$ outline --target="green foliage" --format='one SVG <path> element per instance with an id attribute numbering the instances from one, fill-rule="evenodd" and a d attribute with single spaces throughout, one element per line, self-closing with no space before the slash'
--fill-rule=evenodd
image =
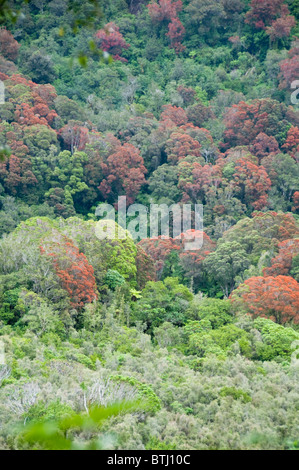
<path id="1" fill-rule="evenodd" d="M 224 295 L 228 296 L 234 288 L 236 277 L 242 273 L 249 265 L 248 257 L 245 251 L 241 245 L 235 242 L 229 243 L 220 243 L 216 251 L 209 254 L 204 263 L 206 268 L 221 285 Z"/>
<path id="2" fill-rule="evenodd" d="M 110 289 L 114 290 L 119 286 L 123 285 L 125 282 L 125 280 L 123 276 L 119 274 L 119 272 L 115 270 L 108 270 L 104 280 L 105 283 Z"/>
<path id="3" fill-rule="evenodd" d="M 299 336 L 297 324 L 280 325 L 259 316 L 262 307 L 255 295 L 277 256 L 281 241 L 291 245 L 298 236 L 298 111 L 290 102 L 291 83 L 298 78 L 298 25 L 289 32 L 286 4 L 298 22 L 299 1 L 190 0 L 182 3 L 171 0 L 150 2 L 144 0 L 26 1 L 0 1 L 0 85 L 4 84 L 4 104 L 0 104 L 0 347 L 0 399 L 0 449 L 49 450 L 87 450 L 112 449 L 169 451 L 183 449 L 275 450 L 298 449 L 298 352 Z M 150 204 L 203 204 L 205 234 L 202 250 L 186 252 L 179 248 L 179 240 L 151 240 L 137 245 L 128 232 L 112 220 L 106 221 L 108 231 L 115 232 L 115 239 L 101 238 L 96 209 L 108 201 L 116 205 L 119 194 L 150 209 Z M 271 294 L 285 313 L 298 307 L 289 286 L 299 282 L 299 258 L 295 254 L 280 261 L 284 283 L 274 276 Z M 230 294 L 246 281 L 253 287 L 246 306 L 236 303 Z M 97 34 L 99 30 L 108 37 L 106 47 Z M 269 40 L 269 32 L 275 30 L 278 40 Z M 174 31 L 178 20 L 183 26 L 182 33 Z M 258 319 L 247 316 L 254 309 Z M 263 24 L 252 13 L 256 10 Z"/>
<path id="4" fill-rule="evenodd" d="M 162 282 L 148 282 L 142 293 L 142 298 L 135 303 L 133 313 L 135 322 L 141 322 L 146 324 L 147 328 L 151 331 L 165 321 L 178 325 L 184 324 L 187 318 L 188 301 L 192 299 L 193 296 L 187 287 L 180 284 L 177 278 L 167 278 Z"/>
<path id="5" fill-rule="evenodd" d="M 111 379 L 113 382 L 120 383 L 128 384 L 132 386 L 137 389 L 136 402 L 141 405 L 141 410 L 151 414 L 155 414 L 157 412 L 161 409 L 161 401 L 152 389 L 152 387 L 146 384 L 139 381 L 132 377 L 126 377 L 118 375 L 116 376 L 112 376 Z"/>
<path id="6" fill-rule="evenodd" d="M 249 394 L 240 389 L 239 389 L 232 387 L 223 387 L 220 391 L 220 396 L 222 397 L 226 397 L 230 396 L 231 397 L 235 400 L 240 400 L 244 403 L 248 403 L 251 402 L 252 399 Z"/>
<path id="7" fill-rule="evenodd" d="M 209 329 L 210 324 L 203 320 L 198 323 L 198 328 L 193 321 L 192 325 L 186 324 L 185 331 L 189 336 L 189 352 L 192 354 L 196 354 L 201 357 L 206 356 L 209 354 L 214 354 L 220 358 L 225 358 L 228 352 L 232 350 L 236 347 L 238 351 L 248 357 L 252 355 L 250 336 L 246 331 L 242 330 L 234 325 L 229 325 L 223 326 L 215 330 Z M 200 330 L 196 333 L 196 329 Z"/>
<path id="8" fill-rule="evenodd" d="M 176 444 L 172 443 L 166 443 L 160 440 L 159 438 L 151 436 L 146 446 L 146 450 L 176 450 Z"/>
<path id="9" fill-rule="evenodd" d="M 61 420 L 73 416 L 74 412 L 70 406 L 63 404 L 58 400 L 51 403 L 47 406 L 43 401 L 41 401 L 31 407 L 27 414 L 27 423 L 40 423 L 52 421 L 57 420 Z"/>
<path id="10" fill-rule="evenodd" d="M 260 360 L 264 361 L 273 360 L 289 360 L 294 350 L 293 343 L 299 340 L 299 334 L 291 328 L 284 327 L 264 318 L 259 318 L 254 321 L 254 326 L 261 334 L 263 341 L 257 344 L 257 354 Z"/>
<path id="11" fill-rule="evenodd" d="M 224 300 L 208 298 L 204 298 L 200 301 L 196 297 L 193 302 L 191 302 L 189 310 L 190 314 L 194 319 L 199 320 L 204 320 L 210 322 L 212 328 L 216 329 L 227 324 L 232 323 L 233 319 L 231 309 L 231 305 L 229 300 Z"/>
<path id="12" fill-rule="evenodd" d="M 21 289 L 16 288 L 16 289 L 6 291 L 3 293 L 0 312 L 0 320 L 7 324 L 15 324 L 26 311 L 26 308 L 24 303 L 20 297 Z"/>
<path id="13" fill-rule="evenodd" d="M 58 413 L 58 418 L 54 421 L 39 421 L 33 424 L 29 424 L 21 434 L 20 439 L 24 444 L 28 444 L 30 448 L 34 450 L 38 449 L 43 450 L 100 450 L 102 447 L 101 442 L 97 439 L 90 440 L 85 442 L 81 442 L 71 437 L 67 437 L 74 431 L 92 431 L 100 428 L 104 421 L 112 417 L 138 408 L 135 404 L 122 403 L 106 408 L 99 407 L 91 409 L 88 414 L 77 414 L 73 413 L 59 419 L 59 414 L 64 416 L 66 410 L 62 413 Z M 52 414 L 50 409 L 50 413 L 45 413 L 45 417 Z"/>

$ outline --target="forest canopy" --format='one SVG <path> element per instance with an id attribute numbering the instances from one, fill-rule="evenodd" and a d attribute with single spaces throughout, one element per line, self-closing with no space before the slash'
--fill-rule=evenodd
<path id="1" fill-rule="evenodd" d="M 231 449 L 288 450 L 299 448 L 298 386 L 299 302 L 299 1 L 286 0 L 26 0 L 0 0 L 0 441 L 0 450 L 52 449 L 183 450 Z M 182 228 L 181 235 L 151 237 L 149 232 L 134 239 L 127 228 L 134 225 L 133 210 L 123 219 L 108 220 L 107 227 L 117 235 L 114 239 L 98 237 L 99 214 L 108 203 L 119 217 L 118 199 L 126 195 L 127 206 L 144 207 L 148 223 L 152 205 L 190 205 L 192 222 L 197 205 L 203 206 L 203 228 Z M 186 250 L 190 236 L 202 242 L 199 249 Z"/>

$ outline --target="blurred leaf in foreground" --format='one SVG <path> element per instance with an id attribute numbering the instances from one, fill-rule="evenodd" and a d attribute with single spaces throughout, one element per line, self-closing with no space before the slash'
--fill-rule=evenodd
<path id="1" fill-rule="evenodd" d="M 97 432 L 103 423 L 108 419 L 125 413 L 142 411 L 142 406 L 140 402 L 137 401 L 133 402 L 122 402 L 114 404 L 108 407 L 94 407 L 90 409 L 88 414 L 84 413 L 74 414 L 58 420 L 40 422 L 36 423 L 28 424 L 22 434 L 22 440 L 33 449 L 41 448 L 44 450 L 85 450 L 90 449 L 101 450 L 102 446 L 98 436 L 94 439 L 83 441 L 76 440 L 74 435 L 85 431 L 92 432 Z"/>

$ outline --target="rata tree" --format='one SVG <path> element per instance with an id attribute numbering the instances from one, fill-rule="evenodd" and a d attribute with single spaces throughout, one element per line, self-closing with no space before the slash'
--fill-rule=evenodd
<path id="1" fill-rule="evenodd" d="M 102 166 L 104 161 L 120 147 L 120 143 L 118 139 L 110 134 L 108 134 L 104 137 L 96 131 L 90 131 L 88 138 L 88 142 L 85 147 L 84 152 L 87 156 L 87 160 L 84 166 L 84 179 L 88 186 L 88 193 L 89 203 L 92 205 L 94 201 L 100 197 L 99 184 L 103 179 L 103 170 Z"/>
<path id="2" fill-rule="evenodd" d="M 85 304 L 91 303 L 97 299 L 96 284 L 93 267 L 89 264 L 87 259 L 84 254 L 80 253 L 78 249 L 73 243 L 73 242 L 65 237 L 60 242 L 48 243 L 44 243 L 41 247 L 41 254 L 47 256 L 49 260 L 53 263 L 56 273 L 60 280 L 63 288 L 66 290 L 70 298 L 71 307 L 77 310 L 81 310 Z"/>
<path id="3" fill-rule="evenodd" d="M 11 195 L 23 197 L 31 191 L 36 186 L 38 182 L 32 170 L 32 164 L 29 159 L 25 158 L 20 158 L 12 154 L 7 161 L 0 164 L 0 182 L 2 182 L 4 187 Z"/>
<path id="4" fill-rule="evenodd" d="M 168 163 L 175 165 L 181 160 L 188 156 L 201 157 L 201 153 L 200 152 L 201 146 L 197 140 L 193 139 L 190 135 L 179 132 L 173 132 L 170 137 L 166 143 L 165 151 L 167 156 Z"/>
<path id="5" fill-rule="evenodd" d="M 24 277 L 27 281 L 25 287 L 29 286 L 34 292 L 45 297 L 61 308 L 70 307 L 80 310 L 86 303 L 92 303 L 97 297 L 96 284 L 93 269 L 84 254 L 82 254 L 72 240 L 62 233 L 58 224 L 46 217 L 38 217 L 25 220 L 11 235 L 8 241 L 11 246 L 10 253 L 0 255 L 3 260 L 2 265 L 6 270 L 17 273 L 20 279 L 20 286 Z M 4 267 L 7 260 L 3 259 L 8 255 L 11 259 L 8 270 Z M 7 250 L 5 244 L 1 247 Z M 64 301 L 68 298 L 69 302 Z"/>
<path id="6" fill-rule="evenodd" d="M 290 240 L 286 240 L 280 243 L 279 243 L 278 247 L 279 251 L 275 258 L 271 259 L 271 267 L 264 269 L 264 276 L 276 276 L 280 275 L 289 276 L 294 264 L 294 259 L 299 256 L 299 239 L 292 239 Z"/>
<path id="7" fill-rule="evenodd" d="M 190 281 L 192 287 L 198 287 L 199 282 L 203 280 L 205 273 L 203 267 L 203 262 L 210 253 L 215 250 L 216 245 L 205 232 L 197 230 L 188 230 L 175 238 L 169 238 L 161 236 L 155 239 L 146 239 L 139 241 L 139 246 L 143 248 L 146 253 L 153 259 L 158 279 L 162 279 L 171 275 L 176 277 Z"/>
<path id="8" fill-rule="evenodd" d="M 291 30 L 297 25 L 295 17 L 288 14 L 289 12 L 287 8 L 286 10 L 283 14 L 283 16 L 274 21 L 271 25 L 266 28 L 266 33 L 269 35 L 271 43 L 272 43 L 280 39 L 286 38 L 290 36 Z"/>
<path id="9" fill-rule="evenodd" d="M 290 34 L 292 28 L 296 25 L 296 21 L 295 17 L 290 15 L 289 9 L 284 0 L 252 0 L 250 5 L 251 9 L 247 12 L 245 22 L 253 25 L 258 29 L 264 30 L 270 38 L 271 44 L 279 39 L 287 38 Z"/>
<path id="10" fill-rule="evenodd" d="M 61 240 L 61 236 L 55 228 L 54 222 L 45 217 L 37 217 L 25 220 L 21 224 L 1 242 L 0 247 L 1 258 L 0 269 L 0 273 L 3 275 L 1 279 L 1 288 L 3 291 L 18 287 L 28 289 L 49 300 L 54 307 L 62 311 L 70 307 L 70 301 L 67 291 L 63 289 L 59 278 L 56 272 L 52 261 L 41 253 L 40 247 L 46 238 L 48 243 L 55 241 Z"/>
<path id="11" fill-rule="evenodd" d="M 9 31 L 5 28 L 0 28 L 0 54 L 2 54 L 5 58 L 9 60 L 14 61 L 17 59 L 18 53 L 20 46 L 16 40 L 14 38 L 10 31 Z"/>
<path id="12" fill-rule="evenodd" d="M 293 196 L 293 200 L 292 201 L 293 205 L 292 210 L 294 212 L 298 212 L 299 210 L 299 191 L 296 191 Z"/>
<path id="13" fill-rule="evenodd" d="M 136 287 L 136 280 L 137 270 L 136 266 L 137 248 L 130 234 L 112 220 L 108 220 L 96 222 L 92 220 L 84 221 L 76 217 L 65 219 L 59 219 L 59 230 L 68 238 L 72 240 L 79 249 L 87 258 L 89 262 L 93 267 L 97 285 L 101 287 L 107 271 L 110 269 L 118 272 L 132 287 Z M 98 237 L 98 231 L 102 223 L 108 229 L 108 233 L 110 229 L 114 235 L 112 239 Z"/>
<path id="14" fill-rule="evenodd" d="M 135 148 L 132 144 L 128 143 L 118 147 L 115 153 L 112 154 L 103 162 L 102 167 L 104 178 L 99 187 L 100 191 L 104 197 L 113 202 L 115 202 L 118 196 L 123 194 L 127 196 L 127 204 L 132 204 L 140 189 L 146 182 L 145 179 L 146 170 L 143 159 L 140 154 L 139 150 Z"/>
<path id="15" fill-rule="evenodd" d="M 197 103 L 193 105 L 188 107 L 186 111 L 189 122 L 193 123 L 195 127 L 197 125 L 200 129 L 203 125 L 203 124 L 211 119 L 215 119 L 215 116 L 211 108 L 206 106 L 201 103 Z"/>
<path id="16" fill-rule="evenodd" d="M 265 169 L 263 166 L 258 166 L 251 162 L 241 158 L 236 164 L 234 173 L 232 183 L 242 203 L 246 204 L 246 206 L 251 207 L 256 210 L 260 210 L 267 206 L 268 194 L 271 187 L 271 182 Z"/>
<path id="17" fill-rule="evenodd" d="M 275 154 L 279 152 L 279 145 L 275 137 L 266 135 L 265 133 L 260 133 L 255 139 L 250 148 L 251 153 L 256 156 L 259 160 L 259 161 L 270 154 Z"/>
<path id="18" fill-rule="evenodd" d="M 72 155 L 76 150 L 80 151 L 84 150 L 87 143 L 88 139 L 89 132 L 82 122 L 78 121 L 74 121 L 70 120 L 59 132 L 59 135 L 61 138 L 66 149 L 71 151 Z"/>
<path id="19" fill-rule="evenodd" d="M 125 40 L 119 30 L 119 27 L 115 23 L 111 22 L 106 24 L 104 28 L 98 31 L 95 36 L 99 48 L 105 52 L 107 52 L 112 55 L 115 60 L 118 60 L 123 62 L 127 62 L 126 58 L 121 57 L 122 51 L 128 49 L 130 46 Z"/>
<path id="20" fill-rule="evenodd" d="M 167 36 L 169 37 L 170 41 L 171 48 L 173 48 L 177 54 L 185 50 L 186 48 L 183 44 L 182 46 L 182 41 L 185 35 L 185 29 L 182 23 L 179 19 L 180 18 L 172 18 L 172 19 L 168 26 L 168 31 Z"/>
<path id="21" fill-rule="evenodd" d="M 204 205 L 212 197 L 216 197 L 217 194 L 223 183 L 223 176 L 221 167 L 218 165 L 202 165 L 196 161 L 190 165 L 186 162 L 182 162 L 179 169 L 179 188 L 184 191 L 183 201 L 191 201 L 194 203 L 201 201 Z"/>
<path id="22" fill-rule="evenodd" d="M 284 149 L 289 153 L 295 158 L 297 153 L 298 155 L 299 151 L 299 128 L 294 126 L 289 129 L 285 143 L 282 147 Z"/>
<path id="23" fill-rule="evenodd" d="M 166 260 L 169 255 L 174 251 L 180 252 L 181 248 L 180 241 L 175 239 L 163 236 L 159 236 L 158 238 L 149 238 L 141 240 L 138 244 L 145 252 L 148 255 L 153 259 L 156 273 L 159 280 L 161 278 Z"/>
<path id="24" fill-rule="evenodd" d="M 299 53 L 298 38 L 292 45 L 292 49 L 288 53 L 288 58 L 280 62 L 280 73 L 278 78 L 280 79 L 280 83 L 279 87 L 282 89 L 290 90 L 291 86 L 294 81 L 298 80 L 299 74 Z"/>
<path id="25" fill-rule="evenodd" d="M 158 0 L 158 2 L 154 1 L 148 4 L 147 8 L 152 21 L 158 23 L 159 23 L 165 20 L 171 20 L 176 17 L 177 17 L 177 13 L 181 11 L 183 6 L 182 0 Z"/>
<path id="26" fill-rule="evenodd" d="M 199 143 L 201 147 L 200 152 L 201 155 L 204 159 L 206 163 L 215 163 L 215 162 L 219 156 L 219 151 L 217 147 L 214 142 L 211 132 L 204 128 L 200 128 L 190 123 L 187 124 L 179 127 L 179 132 L 187 134 Z"/>
<path id="27" fill-rule="evenodd" d="M 137 245 L 137 250 L 136 263 L 137 273 L 136 277 L 137 281 L 137 287 L 142 290 L 148 282 L 152 281 L 156 281 L 156 273 L 153 259 L 148 255 L 140 245 Z"/>
<path id="28" fill-rule="evenodd" d="M 299 234 L 299 229 L 295 219 L 291 214 L 287 214 L 282 212 L 275 212 L 272 211 L 264 213 L 262 212 L 257 212 L 253 213 L 253 219 L 254 225 L 261 235 L 267 238 L 276 239 L 279 241 L 283 241 L 292 238 L 297 238 Z"/>
<path id="29" fill-rule="evenodd" d="M 176 53 L 182 52 L 186 48 L 181 43 L 184 37 L 185 33 L 185 28 L 180 20 L 177 16 L 178 12 L 182 10 L 183 4 L 182 0 L 160 0 L 156 1 L 154 0 L 147 5 L 149 15 L 152 21 L 156 25 L 160 25 L 161 23 L 168 24 L 168 32 L 166 35 L 170 40 L 170 47 L 174 49 Z"/>
<path id="30" fill-rule="evenodd" d="M 54 101 L 57 95 L 53 86 L 37 84 L 17 74 L 7 77 L 0 73 L 0 79 L 5 82 L 6 89 L 9 94 L 9 100 L 4 106 L 13 112 L 5 115 L 5 120 L 17 122 L 23 126 L 44 125 L 48 127 L 55 127 L 58 116 L 54 108 Z"/>
<path id="31" fill-rule="evenodd" d="M 53 122 L 57 115 L 55 111 L 50 111 L 46 105 L 39 105 L 33 107 L 26 103 L 22 103 L 21 105 L 17 105 L 15 113 L 15 119 L 19 124 L 29 126 L 43 125 L 49 127 Z"/>
<path id="32" fill-rule="evenodd" d="M 251 0 L 250 6 L 250 10 L 246 13 L 246 23 L 254 25 L 258 29 L 264 29 L 268 26 L 272 24 L 280 15 L 286 12 L 285 0 Z"/>
<path id="33" fill-rule="evenodd" d="M 287 131 L 296 121 L 296 117 L 292 109 L 286 107 L 283 103 L 268 98 L 254 100 L 248 104 L 242 101 L 238 104 L 231 107 L 226 113 L 224 119 L 226 128 L 224 132 L 225 145 L 228 147 L 251 145 L 260 133 L 263 133 L 270 137 L 274 137 L 281 146 L 285 141 Z"/>
<path id="34" fill-rule="evenodd" d="M 232 293 L 231 297 L 232 303 L 236 310 L 250 314 L 253 318 L 262 317 L 268 318 L 280 324 L 292 323 L 299 324 L 299 283 L 291 277 L 280 275 L 276 277 L 271 276 L 263 277 L 259 276 L 248 279 Z"/>
<path id="35" fill-rule="evenodd" d="M 160 119 L 160 121 L 163 125 L 163 123 L 169 127 L 176 127 L 181 126 L 187 124 L 188 120 L 186 112 L 182 109 L 182 108 L 170 105 L 165 105 L 161 108 L 163 109 Z"/>

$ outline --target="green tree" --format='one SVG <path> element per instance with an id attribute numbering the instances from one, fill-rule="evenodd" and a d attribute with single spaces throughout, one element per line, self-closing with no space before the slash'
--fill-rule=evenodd
<path id="1" fill-rule="evenodd" d="M 209 274 L 213 276 L 216 281 L 219 282 L 226 297 L 232 292 L 235 286 L 235 281 L 236 277 L 246 270 L 249 266 L 249 262 L 247 253 L 239 243 L 235 242 L 228 243 L 227 241 L 223 243 L 219 244 L 215 252 L 210 253 L 204 262 L 205 268 Z"/>
<path id="2" fill-rule="evenodd" d="M 183 325 L 187 319 L 186 311 L 193 296 L 187 287 L 180 284 L 177 278 L 167 278 L 162 282 L 148 282 L 143 290 L 141 299 L 136 302 L 133 313 L 134 321 L 145 323 L 148 330 L 152 332 L 153 328 L 157 328 L 164 322 L 169 322 L 178 325 Z"/>

